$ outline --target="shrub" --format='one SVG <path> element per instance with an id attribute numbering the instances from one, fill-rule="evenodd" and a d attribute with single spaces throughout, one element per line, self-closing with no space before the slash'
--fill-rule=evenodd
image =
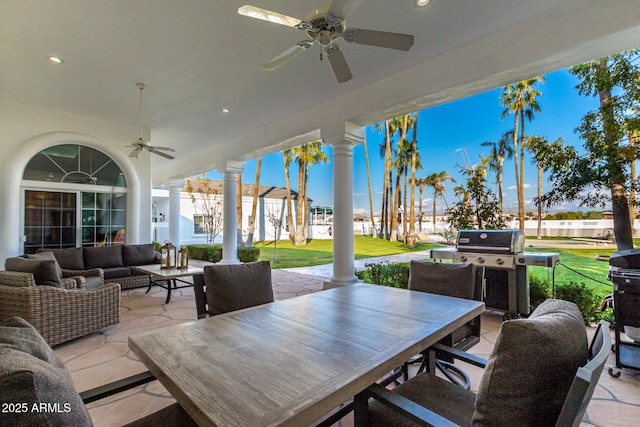
<path id="1" fill-rule="evenodd" d="M 365 264 L 366 270 L 362 272 L 356 272 L 357 277 L 367 282 L 380 285 L 405 289 L 408 289 L 409 267 L 409 263 L 393 263 L 383 262 L 381 263 L 369 263 Z"/>
<path id="2" fill-rule="evenodd" d="M 202 261 L 219 262 L 222 258 L 222 245 L 195 244 L 190 245 L 186 245 L 189 252 L 189 257 L 193 259 L 204 260 Z"/>
<path id="3" fill-rule="evenodd" d="M 256 247 L 247 247 L 241 246 L 243 247 L 238 247 L 237 253 L 239 261 L 244 262 L 254 262 L 259 260 L 260 254 L 260 248 Z"/>
<path id="4" fill-rule="evenodd" d="M 153 245 L 154 243 L 155 251 L 160 252 L 160 251 L 162 247 L 164 245 L 156 241 L 152 241 Z"/>
<path id="5" fill-rule="evenodd" d="M 530 304 L 535 307 L 541 304 L 542 302 L 550 297 L 549 283 L 545 280 L 539 278 L 535 276 L 529 276 L 530 296 Z"/>
<path id="6" fill-rule="evenodd" d="M 189 252 L 189 257 L 193 259 L 204 260 L 202 261 L 219 262 L 222 258 L 222 245 L 217 244 L 213 245 L 203 244 L 195 244 L 186 246 Z M 258 260 L 260 255 L 260 248 L 254 247 L 238 247 L 237 254 L 239 261 L 244 262 L 253 262 Z"/>
<path id="7" fill-rule="evenodd" d="M 587 325 L 598 322 L 603 316 L 602 312 L 600 310 L 600 299 L 594 290 L 588 287 L 583 283 L 576 283 L 570 280 L 570 282 L 556 286 L 556 298 L 572 302 L 576 304 L 579 308 Z"/>

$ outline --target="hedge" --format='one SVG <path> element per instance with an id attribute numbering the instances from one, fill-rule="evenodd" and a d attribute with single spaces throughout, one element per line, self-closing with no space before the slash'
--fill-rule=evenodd
<path id="1" fill-rule="evenodd" d="M 213 245 L 201 244 L 186 245 L 189 252 L 189 257 L 193 259 L 204 260 L 202 261 L 219 262 L 222 258 L 222 245 L 217 244 Z M 256 247 L 247 247 L 239 246 L 237 252 L 238 259 L 242 262 L 253 262 L 258 260 L 260 255 L 260 248 Z"/>

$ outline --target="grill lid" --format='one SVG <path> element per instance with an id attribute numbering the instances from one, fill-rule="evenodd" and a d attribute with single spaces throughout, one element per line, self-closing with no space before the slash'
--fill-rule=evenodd
<path id="1" fill-rule="evenodd" d="M 525 241 L 525 236 L 523 230 L 460 230 L 457 236 L 456 245 L 457 251 L 468 252 L 478 252 L 508 254 L 517 254 L 523 252 Z"/>
<path id="2" fill-rule="evenodd" d="M 624 269 L 640 269 L 640 249 L 629 249 L 625 250 L 614 252 L 610 255 L 609 262 L 610 266 L 614 267 L 618 267 Z"/>

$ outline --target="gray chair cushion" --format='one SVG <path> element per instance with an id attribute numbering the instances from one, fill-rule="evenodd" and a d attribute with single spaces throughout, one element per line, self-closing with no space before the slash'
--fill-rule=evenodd
<path id="1" fill-rule="evenodd" d="M 461 426 L 470 426 L 474 408 L 475 394 L 441 378 L 423 373 L 394 388 L 395 392 L 429 409 Z M 420 426 L 413 422 L 380 402 L 374 400 L 369 402 L 369 426 L 378 426 L 409 427 Z"/>
<path id="2" fill-rule="evenodd" d="M 132 267 L 111 267 L 109 268 L 103 268 L 104 280 L 116 278 L 127 277 L 132 275 Z"/>
<path id="3" fill-rule="evenodd" d="M 155 263 L 155 246 L 152 244 L 130 245 L 126 245 L 122 246 L 122 253 L 123 261 L 125 266 L 139 266 L 153 264 Z"/>
<path id="4" fill-rule="evenodd" d="M 260 261 L 251 263 L 228 265 L 220 265 L 204 266 L 204 281 L 206 288 L 206 299 L 210 316 L 267 303 L 274 301 L 271 278 L 270 262 L 266 261 Z"/>
<path id="5" fill-rule="evenodd" d="M 122 246 L 109 246 L 107 247 L 88 247 L 84 248 L 84 264 L 87 269 L 96 268 L 100 268 L 123 267 L 124 265 L 122 254 Z"/>
<path id="6" fill-rule="evenodd" d="M 47 248 L 43 249 L 38 249 L 36 253 L 48 252 L 52 252 L 54 255 L 58 263 L 62 269 L 77 270 L 84 270 L 85 268 L 83 256 L 83 248 L 48 249 Z"/>
<path id="7" fill-rule="evenodd" d="M 559 414 L 578 367 L 582 366 L 588 361 L 588 346 L 585 325 L 581 313 L 575 304 L 559 300 L 547 300 L 539 306 L 529 318 L 510 321 L 503 324 L 479 386 L 473 418 L 473 424 L 479 426 L 531 426 L 554 425 Z"/>
<path id="8" fill-rule="evenodd" d="M 411 261 L 410 266 L 409 284 L 408 289 L 415 290 L 449 296 L 468 299 L 474 299 L 475 273 L 475 266 L 470 263 L 461 263 L 451 264 L 428 262 Z"/>
<path id="9" fill-rule="evenodd" d="M 26 412 L 8 411 L 0 411 L 0 425 L 7 426 L 92 426 L 91 420 L 83 402 L 75 389 L 70 375 L 55 353 L 33 327 L 23 319 L 14 317 L 0 323 L 0 387 L 3 403 L 21 403 L 26 408 Z"/>
<path id="10" fill-rule="evenodd" d="M 41 253 L 29 254 L 25 255 L 25 257 L 29 259 L 44 260 L 53 260 L 55 263 L 56 269 L 59 277 L 62 278 L 63 274 L 62 269 L 57 261 L 56 257 L 55 256 L 52 252 L 39 252 Z"/>
<path id="11" fill-rule="evenodd" d="M 40 260 L 18 257 L 14 258 L 8 258 L 5 262 L 5 270 L 10 271 L 32 273 L 35 281 L 37 285 L 43 285 L 57 287 L 62 287 L 62 284 L 54 260 L 48 260 L 42 259 Z"/>

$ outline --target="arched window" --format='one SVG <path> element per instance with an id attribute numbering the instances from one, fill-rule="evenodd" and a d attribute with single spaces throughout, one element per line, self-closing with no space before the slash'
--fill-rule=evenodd
<path id="1" fill-rule="evenodd" d="M 24 202 L 24 249 L 26 253 L 31 253 L 42 247 L 57 248 L 84 246 L 102 246 L 124 243 L 126 208 L 126 181 L 121 169 L 109 156 L 93 148 L 74 144 L 63 144 L 44 149 L 33 157 L 26 166 L 23 176 Z"/>

